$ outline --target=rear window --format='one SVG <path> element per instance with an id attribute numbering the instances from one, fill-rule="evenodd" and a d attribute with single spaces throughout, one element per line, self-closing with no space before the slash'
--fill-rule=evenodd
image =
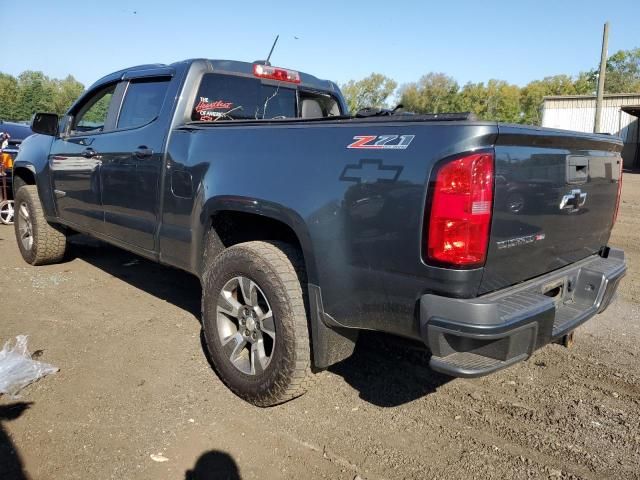
<path id="1" fill-rule="evenodd" d="M 297 110 L 295 90 L 281 86 L 264 85 L 258 79 L 218 74 L 204 74 L 193 109 L 191 118 L 195 121 L 212 121 L 287 118 L 295 118 Z"/>

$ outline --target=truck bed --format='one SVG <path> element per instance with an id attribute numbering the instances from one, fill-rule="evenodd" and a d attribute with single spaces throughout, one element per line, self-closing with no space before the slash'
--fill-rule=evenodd
<path id="1" fill-rule="evenodd" d="M 391 116 L 387 117 L 309 120 L 240 121 L 185 125 L 173 134 L 171 155 L 174 173 L 182 169 L 207 177 L 207 161 L 213 153 L 210 194 L 221 203 L 230 197 L 251 198 L 253 211 L 270 215 L 286 206 L 278 215 L 303 225 L 314 260 L 308 267 L 312 283 L 321 285 L 326 314 L 338 325 L 386 330 L 418 338 L 418 326 L 411 320 L 417 297 L 427 292 L 466 299 L 524 281 L 598 252 L 606 243 L 613 220 L 619 170 L 620 142 L 614 138 L 484 122 L 449 119 Z M 489 252 L 485 267 L 456 270 L 432 265 L 424 259 L 424 222 L 429 187 L 433 171 L 442 160 L 462 152 L 488 148 L 496 151 L 496 191 Z M 407 149 L 348 149 L 356 136 L 413 135 L 413 140 Z M 567 159 L 577 156 L 588 158 L 592 165 L 586 182 L 572 186 L 566 183 Z M 579 186 L 590 195 L 584 211 L 572 215 L 558 209 L 561 197 Z M 544 232 L 544 241 L 499 249 L 498 243 Z M 526 207 L 516 213 L 508 209 L 509 195 L 516 190 L 527 199 Z M 166 259 L 182 251 L 166 233 L 160 244 Z M 538 176 L 539 190 L 518 184 L 517 179 Z M 176 226 L 165 216 L 163 231 L 177 233 Z"/>

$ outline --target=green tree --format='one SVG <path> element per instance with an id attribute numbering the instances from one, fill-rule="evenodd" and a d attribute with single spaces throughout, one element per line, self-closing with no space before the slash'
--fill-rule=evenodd
<path id="1" fill-rule="evenodd" d="M 520 92 L 520 88 L 505 81 L 499 80 L 489 80 L 487 87 L 487 111 L 486 118 L 490 120 L 494 120 L 502 122 L 515 123 L 521 120 Z"/>
<path id="2" fill-rule="evenodd" d="M 585 85 L 581 85 L 582 91 L 578 91 L 576 87 L 576 83 L 569 75 L 556 75 L 537 80 L 531 82 L 521 89 L 521 98 L 520 102 L 521 106 L 522 114 L 521 122 L 526 124 L 541 125 L 541 108 L 544 96 L 563 95 L 571 95 L 588 93 L 589 85 L 587 77 L 584 78 Z"/>
<path id="3" fill-rule="evenodd" d="M 605 93 L 640 93 L 640 48 L 636 48 L 631 50 L 620 50 L 609 57 L 607 61 L 605 83 Z"/>
<path id="4" fill-rule="evenodd" d="M 519 87 L 509 84 L 505 81 L 492 79 L 488 81 L 486 85 L 482 82 L 478 83 L 467 83 L 458 94 L 457 105 L 459 111 L 468 111 L 474 113 L 481 119 L 515 123 L 521 120 L 520 93 Z"/>
<path id="5" fill-rule="evenodd" d="M 458 95 L 457 104 L 457 110 L 461 111 L 474 113 L 481 118 L 484 118 L 487 108 L 487 90 L 483 82 L 474 83 L 470 82 L 463 86 Z"/>
<path id="6" fill-rule="evenodd" d="M 48 112 L 54 111 L 54 100 L 55 90 L 50 79 L 41 72 L 37 71 L 24 71 L 18 77 L 18 117 L 23 120 L 30 119 L 34 113 L 43 111 Z"/>
<path id="7" fill-rule="evenodd" d="M 620 50 L 609 57 L 606 64 L 605 93 L 640 93 L 640 48 L 636 48 L 629 50 Z M 596 93 L 599 71 L 598 67 L 586 72 L 581 72 L 573 83 L 578 94 L 596 95 Z"/>
<path id="8" fill-rule="evenodd" d="M 574 81 L 574 86 L 577 94 L 582 95 L 595 95 L 597 86 L 597 75 L 593 72 L 581 72 Z"/>
<path id="9" fill-rule="evenodd" d="M 0 120 L 28 121 L 35 112 L 52 112 L 60 114 L 65 113 L 70 106 L 83 92 L 84 86 L 70 75 L 61 80 L 48 78 L 43 72 L 35 71 L 24 71 L 16 78 L 8 74 L 0 73 Z"/>
<path id="10" fill-rule="evenodd" d="M 0 119 L 7 120 L 19 120 L 18 107 L 18 82 L 13 76 L 6 74 L 0 72 Z"/>
<path id="11" fill-rule="evenodd" d="M 356 113 L 359 110 L 366 107 L 381 108 L 386 107 L 387 100 L 396 89 L 397 83 L 393 80 L 381 74 L 373 73 L 366 78 L 356 81 L 352 80 L 341 86 L 342 92 L 352 113 Z"/>
<path id="12" fill-rule="evenodd" d="M 401 102 L 406 110 L 418 113 L 434 113 L 451 112 L 457 110 L 459 85 L 453 78 L 442 73 L 428 73 L 422 77 L 418 82 L 408 84 L 402 87 L 400 92 Z"/>
<path id="13" fill-rule="evenodd" d="M 64 114 L 77 98 L 83 93 L 84 89 L 83 84 L 77 81 L 73 76 L 69 75 L 64 80 L 53 80 L 53 87 L 55 91 L 53 99 L 53 112 L 59 114 Z"/>
<path id="14" fill-rule="evenodd" d="M 101 97 L 96 103 L 95 102 L 85 114 L 83 118 L 82 122 L 89 124 L 94 124 L 97 126 L 103 125 L 105 120 L 107 116 L 109 105 L 111 101 L 112 97 L 112 93 L 109 93 Z"/>

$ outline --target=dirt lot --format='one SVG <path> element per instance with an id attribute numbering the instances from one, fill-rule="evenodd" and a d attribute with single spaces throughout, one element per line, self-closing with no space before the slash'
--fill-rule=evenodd
<path id="1" fill-rule="evenodd" d="M 611 243 L 627 250 L 630 268 L 617 301 L 603 314 L 580 328 L 573 350 L 553 344 L 536 353 L 530 361 L 480 380 L 449 379 L 428 370 L 426 354 L 401 343 L 376 336 L 364 336 L 352 358 L 322 374 L 315 388 L 304 397 L 273 409 L 258 409 L 239 400 L 224 387 L 209 366 L 201 346 L 199 316 L 200 288 L 194 277 L 149 263 L 97 242 L 81 239 L 73 246 L 71 259 L 62 265 L 28 268 L 19 257 L 11 227 L 0 227 L 0 321 L 0 341 L 29 333 L 31 350 L 42 350 L 41 359 L 59 366 L 61 371 L 25 389 L 20 399 L 0 398 L 0 479 L 134 479 L 285 478 L 377 479 L 386 478 L 640 478 L 640 175 L 625 175 L 622 209 Z M 160 455 L 168 461 L 155 462 L 150 455 Z"/>

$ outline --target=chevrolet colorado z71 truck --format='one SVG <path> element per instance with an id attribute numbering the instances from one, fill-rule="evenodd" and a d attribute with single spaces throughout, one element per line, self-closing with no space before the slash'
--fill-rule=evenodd
<path id="1" fill-rule="evenodd" d="M 33 266 L 62 260 L 68 235 L 80 231 L 155 261 L 193 273 L 202 283 L 202 324 L 209 353 L 220 378 L 239 396 L 258 406 L 274 405 L 305 393 L 314 372 L 351 355 L 359 329 L 377 330 L 422 341 L 432 351 L 431 367 L 452 376 L 481 376 L 528 358 L 534 350 L 568 335 L 579 325 L 607 307 L 626 268 L 623 252 L 607 246 L 621 192 L 621 142 L 617 138 L 474 120 L 465 114 L 419 116 L 404 114 L 351 117 L 337 85 L 309 75 L 264 64 L 199 59 L 164 65 L 147 65 L 122 70 L 100 79 L 61 117 L 36 113 L 31 126 L 36 133 L 23 142 L 13 172 L 16 207 L 15 232 L 22 257 Z"/>

